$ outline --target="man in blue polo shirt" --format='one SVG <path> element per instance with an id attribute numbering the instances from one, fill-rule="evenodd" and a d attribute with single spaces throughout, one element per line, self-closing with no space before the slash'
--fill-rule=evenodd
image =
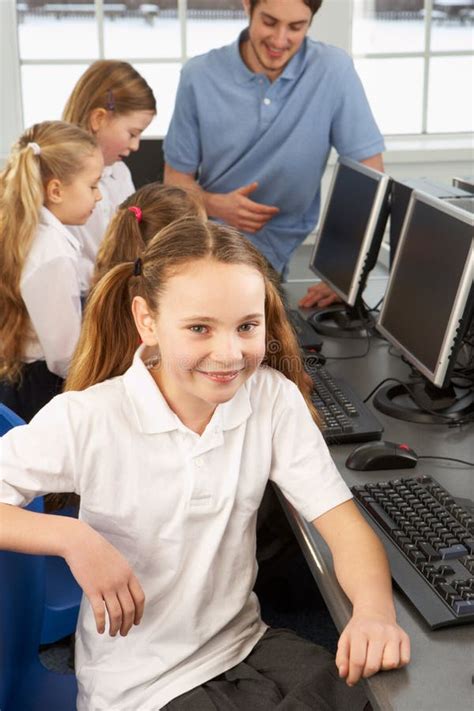
<path id="1" fill-rule="evenodd" d="M 165 165 L 165 182 L 199 188 L 209 217 L 224 221 L 244 232 L 284 277 L 293 252 L 317 224 L 320 207 L 320 183 L 332 145 L 338 153 L 381 170 L 384 144 L 369 107 L 363 88 L 348 55 L 338 48 L 309 40 L 306 35 L 314 15 L 322 4 L 322 0 L 242 0 L 249 19 L 249 26 L 234 43 L 190 60 L 182 70 L 173 117 L 164 143 Z M 338 298 L 325 284 L 311 287 L 311 303 L 324 306 Z"/>

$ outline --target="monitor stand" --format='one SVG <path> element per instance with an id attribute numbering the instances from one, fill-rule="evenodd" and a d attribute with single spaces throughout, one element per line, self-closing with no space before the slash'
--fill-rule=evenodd
<path id="1" fill-rule="evenodd" d="M 409 394 L 406 387 L 401 384 L 389 385 L 380 389 L 373 398 L 373 404 L 379 411 L 394 418 L 410 422 L 430 424 L 448 424 L 450 419 L 454 424 L 474 412 L 474 393 L 457 388 L 451 384 L 444 388 L 437 388 L 427 381 L 420 381 L 415 383 L 407 382 L 406 385 L 414 395 Z"/>
<path id="2" fill-rule="evenodd" d="M 345 305 L 332 306 L 314 313 L 308 319 L 316 330 L 320 334 L 337 338 L 365 338 L 375 325 L 375 321 L 360 301 L 353 307 Z"/>

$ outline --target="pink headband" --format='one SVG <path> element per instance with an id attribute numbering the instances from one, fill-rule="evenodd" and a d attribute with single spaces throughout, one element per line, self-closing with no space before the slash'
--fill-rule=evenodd
<path id="1" fill-rule="evenodd" d="M 136 219 L 138 223 L 141 223 L 142 219 L 142 209 L 137 206 L 131 206 L 126 209 L 134 214 Z"/>

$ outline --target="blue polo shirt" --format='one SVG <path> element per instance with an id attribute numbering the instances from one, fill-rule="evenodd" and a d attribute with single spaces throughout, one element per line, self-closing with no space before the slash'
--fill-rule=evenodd
<path id="1" fill-rule="evenodd" d="M 373 117 L 361 83 L 350 57 L 341 49 L 305 38 L 300 49 L 273 84 L 264 74 L 251 72 L 242 60 L 239 49 L 242 34 L 236 42 L 189 60 L 182 70 L 173 117 L 164 144 L 165 161 L 173 168 L 181 172 L 197 174 L 199 184 L 207 192 L 226 193 L 258 180 L 258 188 L 249 197 L 257 202 L 280 207 L 280 212 L 257 233 L 247 235 L 279 272 L 284 270 L 293 252 L 317 224 L 320 206 L 320 183 L 332 145 L 341 156 L 362 160 L 384 151 L 384 142 Z"/>

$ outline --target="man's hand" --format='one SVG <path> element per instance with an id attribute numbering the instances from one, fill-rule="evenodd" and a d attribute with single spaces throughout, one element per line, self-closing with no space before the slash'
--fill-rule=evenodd
<path id="1" fill-rule="evenodd" d="M 73 575 L 89 600 L 96 620 L 97 631 L 101 634 L 105 631 L 106 610 L 109 618 L 109 634 L 114 637 L 119 631 L 122 636 L 126 636 L 133 624 L 138 625 L 143 615 L 145 598 L 140 584 L 122 554 L 101 535 L 85 524 L 85 528 L 71 545 L 70 550 L 65 557 Z"/>
<path id="2" fill-rule="evenodd" d="M 233 226 L 240 230 L 250 233 L 254 233 L 258 231 L 273 217 L 279 212 L 279 208 L 274 206 L 269 206 L 255 202 L 248 197 L 258 186 L 257 182 L 252 183 L 225 194 L 213 193 L 207 193 L 204 198 L 208 215 L 212 217 L 216 217 Z"/>
<path id="3" fill-rule="evenodd" d="M 340 298 L 328 285 L 323 282 L 320 282 L 309 287 L 306 294 L 302 297 L 298 303 L 300 307 L 308 308 L 314 306 L 323 308 L 337 302 L 341 302 Z"/>
<path id="4" fill-rule="evenodd" d="M 339 671 L 339 676 L 346 679 L 346 683 L 351 686 L 357 683 L 360 679 L 369 677 L 381 670 L 396 669 L 406 665 L 410 660 L 410 643 L 408 635 L 397 625 L 394 619 L 388 619 L 384 616 L 368 612 L 355 614 L 343 631 L 339 640 L 336 658 L 336 665 Z"/>

